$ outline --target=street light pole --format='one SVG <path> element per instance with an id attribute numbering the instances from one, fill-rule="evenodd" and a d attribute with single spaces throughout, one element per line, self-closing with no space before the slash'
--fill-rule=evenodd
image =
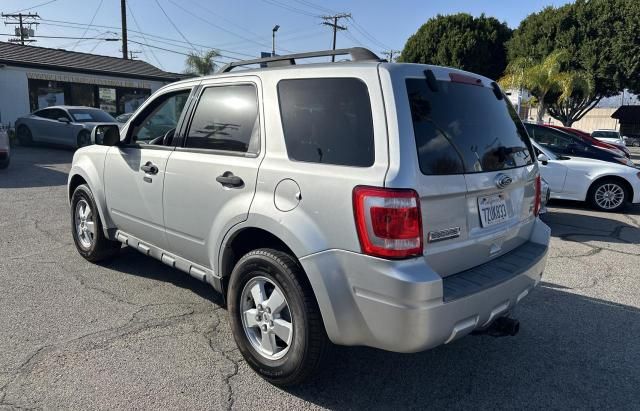
<path id="1" fill-rule="evenodd" d="M 272 30 L 272 56 L 274 56 L 276 55 L 275 50 L 275 39 L 276 33 L 280 27 L 279 25 L 275 25 Z"/>

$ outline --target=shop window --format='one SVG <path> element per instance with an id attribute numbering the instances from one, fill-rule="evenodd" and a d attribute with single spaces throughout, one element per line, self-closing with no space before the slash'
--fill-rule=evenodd
<path id="1" fill-rule="evenodd" d="M 64 85 L 56 82 L 41 80 L 29 80 L 28 86 L 29 86 L 30 105 L 31 111 L 57 105 L 65 105 L 65 94 Z"/>
<path id="2" fill-rule="evenodd" d="M 116 88 L 109 88 L 99 87 L 98 91 L 99 101 L 99 108 L 102 110 L 114 115 L 117 113 L 116 100 Z"/>

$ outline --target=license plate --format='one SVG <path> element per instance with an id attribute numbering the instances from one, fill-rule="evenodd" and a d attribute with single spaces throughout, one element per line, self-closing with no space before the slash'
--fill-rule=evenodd
<path id="1" fill-rule="evenodd" d="M 504 222 L 508 219 L 508 213 L 505 199 L 503 194 L 483 197 L 478 197 L 478 204 L 482 227 L 490 226 Z"/>

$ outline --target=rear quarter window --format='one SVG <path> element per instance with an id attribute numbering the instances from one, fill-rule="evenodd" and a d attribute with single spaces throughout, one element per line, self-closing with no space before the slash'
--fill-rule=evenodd
<path id="1" fill-rule="evenodd" d="M 278 84 L 278 90 L 281 118 L 288 158 L 295 161 L 362 167 L 372 166 L 374 162 L 374 137 L 370 98 L 366 84 L 359 79 L 351 78 L 324 78 L 320 79 L 299 79 L 281 80 Z"/>
<path id="2" fill-rule="evenodd" d="M 430 89 L 425 78 L 407 78 L 406 83 L 420 169 L 425 175 L 441 175 L 497 171 L 533 164 L 532 149 L 526 132 L 515 112 L 506 98 L 498 99 L 491 88 L 449 81 L 437 81 L 436 91 Z"/>

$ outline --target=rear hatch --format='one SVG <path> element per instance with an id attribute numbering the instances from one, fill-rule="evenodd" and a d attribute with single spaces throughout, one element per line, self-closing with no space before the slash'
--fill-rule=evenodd
<path id="1" fill-rule="evenodd" d="M 416 189 L 420 198 L 424 238 L 424 255 L 431 267 L 442 276 L 451 275 L 484 263 L 508 252 L 529 240 L 533 224 L 538 171 L 527 134 L 512 106 L 493 82 L 480 76 L 439 67 L 419 66 L 415 75 L 404 75 L 403 81 L 394 80 L 394 86 L 404 85 L 406 89 L 405 101 L 410 113 L 410 119 L 399 114 L 399 121 L 411 121 L 411 127 L 405 127 L 414 136 L 401 135 L 402 144 L 412 143 L 417 156 Z"/>

